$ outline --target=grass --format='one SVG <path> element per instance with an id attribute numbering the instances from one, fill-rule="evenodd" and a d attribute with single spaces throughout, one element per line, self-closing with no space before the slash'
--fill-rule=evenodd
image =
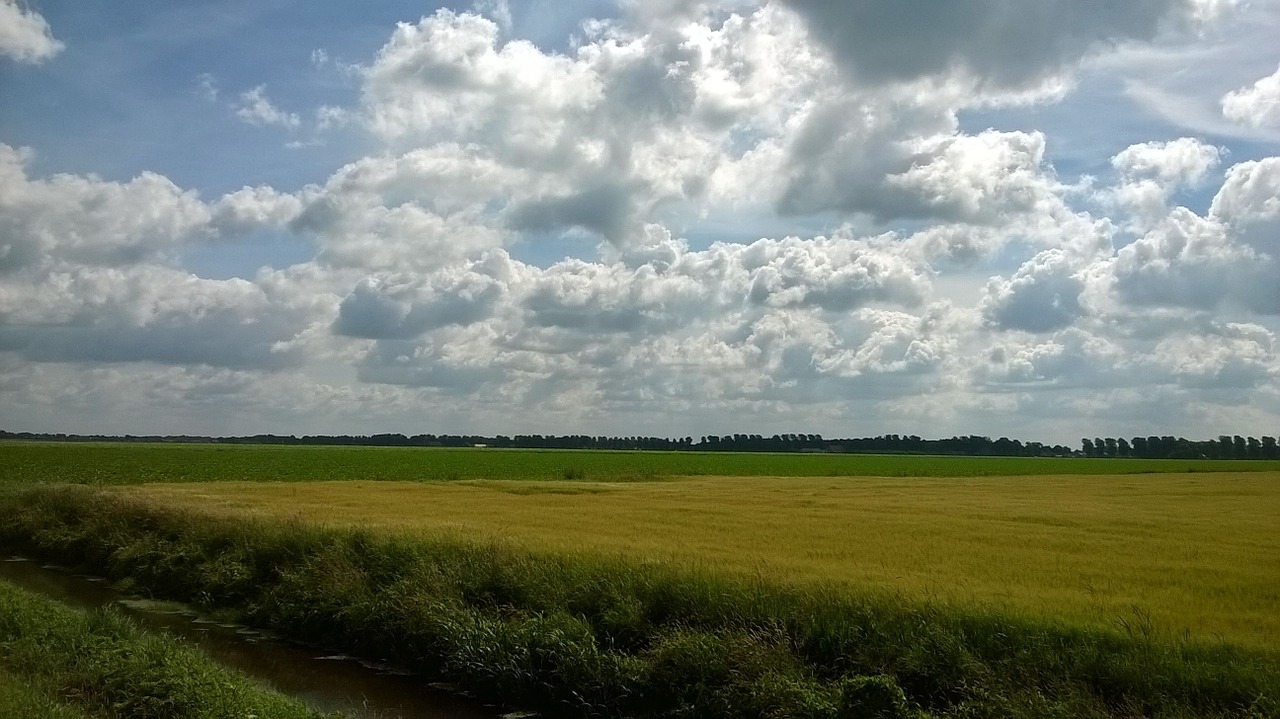
<path id="1" fill-rule="evenodd" d="M 259 687 L 247 678 L 217 665 L 196 650 L 171 637 L 143 632 L 117 612 L 103 611 L 85 614 L 0 581 L 0 714 L 13 717 L 97 717 L 104 719 L 214 719 L 260 717 L 278 719 L 318 719 L 321 715 L 297 702 Z"/>
<path id="2" fill-rule="evenodd" d="M 836 478 L 702 478 L 644 483 L 476 481 L 445 483 L 324 482 L 307 485 L 245 482 L 157 485 L 123 488 L 132 498 L 158 506 L 237 518 L 256 517 L 400 534 L 438 535 L 442 532 L 558 553 L 586 553 L 749 574 L 775 582 L 823 582 L 895 593 L 911 600 L 976 605 L 1113 627 L 1131 626 L 1170 637 L 1184 635 L 1280 651 L 1280 474 L 1248 474 L 970 478 L 958 479 Z"/>
<path id="3" fill-rule="evenodd" d="M 1159 636 L 1140 627 L 1103 629 L 1022 614 L 915 600 L 900 595 L 798 583 L 579 552 L 542 550 L 500 543 L 320 527 L 309 522 L 221 517 L 163 506 L 116 492 L 39 487 L 0 496 L 0 509 L 10 520 L 0 527 L 0 539 L 44 556 L 88 563 L 164 597 L 238 609 L 252 622 L 358 654 L 389 658 L 508 705 L 538 708 L 558 716 L 805 717 L 824 719 L 935 717 L 1161 717 L 1267 717 L 1280 713 L 1280 663 L 1273 652 Z M 595 494 L 513 494 L 463 486 L 495 502 L 556 499 L 595 500 L 621 496 L 627 489 Z"/>
<path id="4" fill-rule="evenodd" d="M 38 681 L 18 676 L 0 667 L 0 716 L 9 717 L 27 717 L 45 719 L 88 719 L 86 715 L 74 707 L 58 700 L 55 693 L 40 686 Z"/>
<path id="5" fill-rule="evenodd" d="M 1280 471 L 1280 461 L 977 457 L 677 452 L 638 452 L 425 448 L 68 443 L 0 441 L 0 483 L 45 483 L 128 484 L 143 482 L 392 480 L 413 481 L 472 479 L 539 479 L 603 481 L 644 480 L 680 476 L 880 476 L 925 477 L 1216 472 Z"/>

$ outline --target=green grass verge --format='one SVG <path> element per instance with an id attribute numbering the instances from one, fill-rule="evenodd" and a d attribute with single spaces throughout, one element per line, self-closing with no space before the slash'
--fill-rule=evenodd
<path id="1" fill-rule="evenodd" d="M 170 636 L 144 632 L 119 613 L 109 610 L 84 613 L 0 581 L 0 672 L 7 687 L 0 694 L 0 707 L 33 707 L 38 713 L 9 712 L 3 716 L 80 716 L 79 712 L 108 719 L 213 719 L 254 717 L 280 719 L 317 719 L 322 716 L 296 701 L 258 686 L 250 679 L 214 663 L 196 649 Z"/>
<path id="2" fill-rule="evenodd" d="M 13 718 L 50 719 L 88 719 L 87 715 L 71 705 L 61 702 L 53 691 L 41 685 L 40 681 L 27 677 L 21 677 L 0 666 L 0 716 Z"/>
<path id="3" fill-rule="evenodd" d="M 1129 634 L 909 602 L 889 595 L 857 595 L 814 587 L 800 589 L 718 574 L 678 571 L 663 566 L 531 552 L 445 539 L 391 539 L 354 531 L 323 530 L 297 524 L 218 520 L 148 507 L 85 488 L 37 488 L 0 497 L 0 511 L 11 519 L 0 528 L 0 540 L 47 558 L 90 564 L 161 597 L 237 609 L 250 622 L 353 653 L 392 660 L 507 705 L 580 716 L 820 718 L 903 717 L 1160 717 L 1269 717 L 1280 713 L 1280 661 L 1272 655 L 1221 646 L 1162 642 L 1134 627 Z"/>
<path id="4" fill-rule="evenodd" d="M 677 452 L 651 452 L 365 447 L 287 447 L 275 446 L 8 442 L 0 442 L 0 482 L 114 484 L 235 480 L 280 481 L 345 480 L 560 479 L 617 481 L 693 475 L 730 476 L 995 476 L 1240 471 L 1280 471 L 1280 460 L 1157 460 L 1085 458 L 1045 458 Z"/>

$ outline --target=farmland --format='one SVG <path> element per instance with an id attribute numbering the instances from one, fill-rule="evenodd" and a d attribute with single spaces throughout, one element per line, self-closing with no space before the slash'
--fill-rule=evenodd
<path id="1" fill-rule="evenodd" d="M 878 706 L 893 717 L 1117 717 L 1266 716 L 1280 708 L 1280 547 L 1273 526 L 1280 513 L 1280 467 L 1268 462 L 1171 461 L 409 449 L 17 444 L 5 445 L 0 542 L 36 555 L 97 567 L 139 591 L 239 614 L 244 621 L 345 651 L 391 659 L 503 705 L 587 716 L 864 716 Z"/>
<path id="2" fill-rule="evenodd" d="M 482 480 L 439 483 L 326 482 L 303 486 L 245 482 L 132 487 L 127 495 L 166 508 L 231 516 L 298 520 L 333 527 L 428 535 L 444 532 L 545 551 L 620 555 L 638 561 L 721 568 L 781 581 L 835 582 L 924 600 L 985 605 L 1112 626 L 1140 618 L 1168 636 L 1186 634 L 1280 650 L 1280 541 L 1274 521 L 1280 514 L 1280 477 L 1270 474 L 1217 475 L 1066 476 L 948 479 L 892 478 L 698 478 L 660 482 L 531 482 Z M 1223 517 L 1230 517 L 1231 532 L 1223 532 Z"/>
<path id="3" fill-rule="evenodd" d="M 1047 458 L 691 452 L 658 452 L 362 447 L 303 447 L 216 445 L 0 442 L 0 482 L 116 484 L 240 480 L 272 482 L 370 480 L 428 481 L 466 479 L 578 479 L 616 481 L 685 476 L 859 476 L 934 477 L 1225 472 L 1280 472 L 1280 460 L 1155 460 L 1096 458 Z"/>

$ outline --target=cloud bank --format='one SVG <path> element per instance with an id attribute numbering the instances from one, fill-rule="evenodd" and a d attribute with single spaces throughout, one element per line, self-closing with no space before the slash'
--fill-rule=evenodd
<path id="1" fill-rule="evenodd" d="M 1006 434 L 1073 443 L 1076 435 L 1214 434 L 1280 418 L 1276 332 L 1280 330 L 1280 157 L 1238 154 L 1215 139 L 1160 133 L 1091 158 L 1092 173 L 1062 172 L 1054 148 L 1074 139 L 1014 122 L 972 127 L 965 117 L 1052 108 L 1072 98 L 1085 63 L 1123 48 L 1194 43 L 1233 9 L 1230 3 L 1148 0 L 1101 10 L 1053 0 L 951 4 L 870 0 L 840 4 L 794 1 L 632 8 L 611 19 L 583 19 L 570 43 L 553 51 L 521 37 L 511 8 L 442 9 L 388 29 L 380 50 L 343 70 L 355 89 L 348 105 L 318 104 L 308 115 L 280 110 L 260 83 L 239 96 L 234 115 L 256 126 L 349 139 L 356 156 L 298 188 L 253 184 L 228 192 L 185 188 L 155 171 L 124 179 L 34 171 L 39 150 L 0 144 L 0 379 L 9 425 L 21 414 L 41 430 L 107 412 L 82 431 L 149 430 L 148 411 L 196 431 L 220 431 L 201 411 L 259 424 L 226 431 L 517 431 L 673 434 L 801 429 L 829 434 Z M 201 276 L 186 266 L 193 253 L 248 253 L 274 242 L 305 246 L 307 258 L 228 277 Z M 1225 117 L 1258 127 L 1275 121 L 1272 76 L 1220 98 Z M 3 13 L 40 18 L 7 4 Z"/>

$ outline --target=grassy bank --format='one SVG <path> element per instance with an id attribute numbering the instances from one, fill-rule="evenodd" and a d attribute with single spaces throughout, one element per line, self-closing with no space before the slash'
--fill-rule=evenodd
<path id="1" fill-rule="evenodd" d="M 104 611 L 85 614 L 0 581 L 0 715 L 11 717 L 52 717 L 60 719 L 219 719 L 255 717 L 278 719 L 318 719 L 321 715 L 286 697 L 267 691 L 243 676 L 218 666 L 197 650 L 167 636 L 145 633 L 116 612 Z"/>
<path id="2" fill-rule="evenodd" d="M 0 441 L 0 482 L 118 484 L 148 482 L 372 480 L 559 479 L 612 481 L 684 476 L 878 476 L 925 477 L 1214 472 L 1280 471 L 1280 461 L 977 457 L 675 452 L 641 452 L 365 447 L 297 447 L 218 445 L 41 443 Z"/>
<path id="3" fill-rule="evenodd" d="M 792 587 L 658 566 L 439 539 L 394 539 L 297 523 L 220 519 L 156 507 L 87 489 L 51 488 L 7 495 L 0 510 L 12 519 L 2 527 L 3 541 L 63 562 L 86 562 L 164 597 L 238 609 L 251 622 L 351 652 L 393 660 L 491 699 L 566 715 L 706 717 L 1266 717 L 1280 712 L 1280 665 L 1273 654 L 1155 638 L 1137 621 L 1124 633 L 923 604 L 891 596 Z"/>
<path id="4" fill-rule="evenodd" d="M 45 719 L 89 719 L 86 715 L 74 707 L 58 700 L 56 693 L 37 685 L 34 680 L 13 674 L 0 666 L 0 717 L 27 717 Z"/>

